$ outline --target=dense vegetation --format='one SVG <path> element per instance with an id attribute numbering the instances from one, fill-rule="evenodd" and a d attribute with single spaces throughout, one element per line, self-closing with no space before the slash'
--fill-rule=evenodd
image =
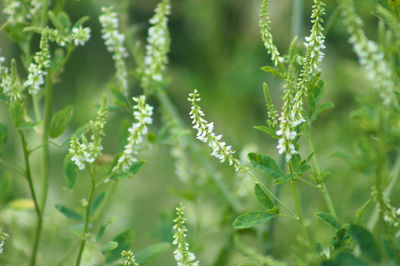
<path id="1" fill-rule="evenodd" d="M 161 0 L 68 1 L 62 0 L 5 0 L 0 3 L 0 210 L 0 265 L 389 265 L 400 265 L 400 199 L 399 195 L 400 147 L 400 1 L 396 0 L 310 0 L 260 1 L 223 0 L 183 1 Z"/>

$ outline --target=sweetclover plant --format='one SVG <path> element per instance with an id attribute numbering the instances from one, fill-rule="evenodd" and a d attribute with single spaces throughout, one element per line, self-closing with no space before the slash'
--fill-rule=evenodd
<path id="1" fill-rule="evenodd" d="M 236 1 L 226 5 L 212 1 L 186 1 L 159 0 L 152 13 L 127 0 L 105 2 L 49 0 L 6 0 L 1 3 L 1 35 L 11 40 L 0 44 L 0 96 L 2 112 L 0 127 L 0 265 L 357 265 L 400 265 L 400 211 L 397 185 L 400 168 L 398 144 L 400 135 L 399 97 L 400 67 L 400 1 L 382 0 L 373 1 L 364 7 L 353 0 L 337 0 L 337 5 L 321 0 L 313 0 L 310 6 L 300 0 L 296 0 L 293 10 L 293 25 L 305 25 L 308 33 L 304 34 L 295 26 L 290 44 L 285 46 L 275 32 L 275 17 L 270 18 L 270 0 L 260 0 L 257 34 L 251 37 L 251 48 L 256 38 L 260 49 L 246 59 L 223 61 L 224 53 L 243 51 L 233 40 L 239 37 L 239 26 L 230 42 L 218 43 L 220 37 L 230 32 L 217 23 L 218 10 L 231 22 Z M 229 97 L 218 95 L 220 77 L 235 69 L 242 69 L 227 78 L 240 83 L 238 76 L 246 75 L 244 65 L 259 58 L 266 65 L 261 68 L 266 80 L 255 67 L 246 87 L 258 83 L 258 95 L 266 109 L 261 125 L 254 126 L 255 132 L 243 135 L 233 125 L 244 121 L 235 112 L 245 113 L 246 122 L 252 121 L 240 93 L 230 88 Z M 340 63 L 340 69 L 348 67 L 364 90 L 342 93 L 352 95 L 349 107 L 333 97 L 337 88 L 359 86 L 349 81 L 341 83 L 331 78 L 334 45 L 346 47 L 347 63 Z M 335 144 L 345 150 L 340 152 L 320 140 L 331 136 L 322 126 L 336 114 L 346 126 Z M 191 61 L 200 58 L 207 71 L 203 73 L 189 64 L 181 66 L 186 47 L 191 45 Z M 226 111 L 227 125 L 212 109 L 213 102 Z M 93 68 L 79 73 L 77 63 L 85 65 L 85 55 Z M 203 46 L 202 39 L 212 35 L 211 47 Z M 368 8 L 369 20 L 364 24 L 363 10 Z M 336 107 L 324 98 L 332 98 L 340 106 Z M 199 28 L 198 21 L 209 28 L 205 32 Z M 247 21 L 245 28 L 256 21 L 240 16 Z M 108 66 L 96 66 L 100 57 Z M 216 85 L 211 92 L 201 86 Z M 346 189 L 351 189 L 354 196 L 346 197 Z M 71 91 L 78 93 L 72 98 L 66 97 Z M 155 214 L 158 208 L 164 209 L 160 215 Z M 240 97 L 239 105 L 232 100 Z M 200 7 L 210 11 L 203 14 Z"/>

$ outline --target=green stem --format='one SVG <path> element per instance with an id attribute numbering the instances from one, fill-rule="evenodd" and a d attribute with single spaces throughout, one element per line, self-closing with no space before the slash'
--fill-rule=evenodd
<path id="1" fill-rule="evenodd" d="M 202 154 L 198 149 L 193 143 L 192 138 L 188 136 L 183 136 L 188 146 L 188 148 L 195 157 L 199 162 L 215 184 L 217 188 L 235 213 L 239 213 L 241 209 L 241 203 L 234 196 L 230 191 L 223 181 L 215 175 L 216 171 L 210 163 L 206 160 Z M 167 111 L 177 122 L 180 128 L 185 128 L 184 124 L 181 118 L 174 105 L 164 91 L 160 90 L 156 90 L 155 96 L 156 96 L 158 100 L 164 107 Z"/>
<path id="2" fill-rule="evenodd" d="M 76 264 L 76 266 L 80 266 L 81 260 L 87 239 L 88 227 L 89 227 L 90 211 L 91 206 L 96 186 L 95 182 L 94 173 L 92 167 L 88 167 L 91 183 L 91 187 L 88 198 L 88 203 L 86 207 L 86 212 L 84 224 L 84 228 L 82 236 L 82 239 L 77 259 Z"/>
<path id="3" fill-rule="evenodd" d="M 49 73 L 46 78 L 45 93 L 45 104 L 44 123 L 43 127 L 42 148 L 42 182 L 41 199 L 41 203 L 43 214 L 46 206 L 48 187 L 49 162 L 49 131 L 51 119 L 52 103 L 52 85 L 51 74 Z"/>
<path id="4" fill-rule="evenodd" d="M 308 240 L 308 237 L 306 229 L 304 225 L 304 221 L 303 219 L 301 210 L 297 194 L 296 187 L 294 182 L 294 178 L 292 178 L 291 181 L 291 185 L 293 197 L 295 203 L 298 220 L 301 226 L 305 239 Z M 293 175 L 292 166 L 289 162 L 290 174 Z"/>
<path id="5" fill-rule="evenodd" d="M 260 184 L 260 185 L 264 191 L 265 192 L 277 202 L 285 208 L 294 216 L 295 216 L 295 213 L 283 202 L 276 197 L 267 187 L 263 185 L 260 181 L 252 172 L 248 171 L 246 173 L 251 177 L 256 184 Z"/>
<path id="6" fill-rule="evenodd" d="M 34 243 L 31 256 L 29 265 L 33 266 L 36 262 L 37 251 L 38 251 L 40 235 L 42 227 L 42 213 L 40 209 L 39 203 L 37 199 L 32 179 L 30 164 L 29 159 L 29 152 L 24 134 L 21 130 L 18 130 L 22 144 L 23 148 L 23 152 L 25 164 L 25 176 L 28 182 L 30 192 L 34 203 L 36 215 L 37 215 L 37 225 L 35 233 L 34 242 Z"/>
<path id="7" fill-rule="evenodd" d="M 328 191 L 324 180 L 323 179 L 321 175 L 321 172 L 317 158 L 313 143 L 312 141 L 308 123 L 304 123 L 304 130 L 307 140 L 310 152 L 313 154 L 313 158 L 312 158 L 314 166 L 317 176 L 317 180 L 315 180 L 316 182 L 320 184 L 319 189 L 326 203 L 329 210 L 330 214 L 336 218 L 337 218 L 335 208 Z"/>

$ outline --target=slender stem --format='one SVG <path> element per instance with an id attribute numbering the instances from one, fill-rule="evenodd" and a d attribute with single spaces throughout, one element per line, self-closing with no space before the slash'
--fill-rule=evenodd
<path id="1" fill-rule="evenodd" d="M 304 223 L 303 219 L 299 202 L 297 194 L 296 187 L 294 182 L 294 178 L 292 178 L 291 181 L 291 186 L 292 190 L 293 198 L 295 202 L 296 209 L 298 218 L 298 220 L 302 228 L 303 233 L 306 240 L 308 240 L 308 237 L 306 229 L 304 225 Z M 292 166 L 289 162 L 290 174 L 293 175 Z"/>
<path id="2" fill-rule="evenodd" d="M 36 258 L 39 245 L 40 233 L 41 233 L 42 225 L 42 213 L 40 209 L 39 203 L 37 199 L 32 179 L 30 164 L 29 159 L 29 152 L 24 134 L 21 130 L 18 130 L 22 144 L 25 164 L 25 176 L 28 182 L 29 187 L 31 195 L 32 198 L 34 202 L 35 210 L 37 217 L 37 225 L 35 233 L 34 242 L 34 243 L 31 256 L 29 265 L 33 266 L 34 265 L 36 264 Z"/>
<path id="3" fill-rule="evenodd" d="M 330 214 L 336 218 L 337 218 L 335 208 L 328 191 L 324 180 L 323 179 L 321 175 L 321 172 L 317 158 L 313 143 L 312 141 L 308 123 L 304 123 L 304 130 L 307 140 L 310 152 L 313 154 L 313 158 L 312 158 L 314 166 L 317 176 L 317 180 L 314 180 L 318 183 L 320 183 L 319 188 L 326 203 L 329 210 Z"/>
<path id="4" fill-rule="evenodd" d="M 15 171 L 19 174 L 23 176 L 25 176 L 25 173 L 18 167 L 12 164 L 1 159 L 0 158 L 0 163 L 14 170 Z"/>
<path id="5" fill-rule="evenodd" d="M 295 213 L 283 202 L 276 197 L 267 187 L 262 184 L 259 180 L 252 172 L 248 171 L 247 170 L 247 174 L 252 178 L 254 182 L 260 184 L 260 185 L 265 192 L 270 196 L 277 202 L 285 208 L 294 216 L 295 216 Z"/>
<path id="6" fill-rule="evenodd" d="M 46 78 L 45 93 L 45 104 L 44 123 L 43 127 L 42 148 L 43 146 L 42 153 L 42 180 L 41 201 L 41 205 L 43 213 L 44 213 L 46 205 L 48 188 L 49 161 L 49 131 L 51 119 L 52 103 L 52 83 L 51 74 L 49 73 Z"/>
<path id="7" fill-rule="evenodd" d="M 89 227 L 90 211 L 94 193 L 95 191 L 96 186 L 95 182 L 94 173 L 92 167 L 89 167 L 89 172 L 91 183 L 91 187 L 88 198 L 88 203 L 86 207 L 86 212 L 84 224 L 84 228 L 83 232 L 82 239 L 78 255 L 76 263 L 76 266 L 80 266 L 81 260 L 87 239 L 88 227 Z"/>
<path id="8" fill-rule="evenodd" d="M 215 175 L 216 171 L 210 163 L 206 160 L 205 160 L 203 155 L 193 143 L 192 139 L 188 136 L 184 136 L 184 137 L 189 149 L 203 167 L 212 180 L 215 184 L 217 188 L 235 213 L 239 213 L 241 208 L 241 204 L 238 200 L 230 191 L 223 181 Z M 167 111 L 177 122 L 180 128 L 185 128 L 184 124 L 181 118 L 174 105 L 164 91 L 160 90 L 156 90 L 155 94 L 158 100 L 164 107 Z"/>

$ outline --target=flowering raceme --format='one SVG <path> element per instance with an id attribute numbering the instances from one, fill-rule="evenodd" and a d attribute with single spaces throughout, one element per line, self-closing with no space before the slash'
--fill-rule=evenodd
<path id="1" fill-rule="evenodd" d="M 173 236 L 173 245 L 177 245 L 177 249 L 173 252 L 178 266 L 195 266 L 199 265 L 199 260 L 196 260 L 196 256 L 191 252 L 189 250 L 189 244 L 186 240 L 186 236 L 187 229 L 185 225 L 184 210 L 182 203 L 180 203 L 179 207 L 176 208 L 176 213 L 177 217 L 174 221 L 175 225 L 172 227 L 175 233 Z"/>
<path id="2" fill-rule="evenodd" d="M 99 18 L 100 22 L 102 26 L 102 37 L 105 41 L 106 49 L 114 55 L 112 57 L 115 62 L 116 72 L 116 77 L 118 81 L 118 85 L 120 90 L 126 95 L 128 95 L 128 91 L 127 68 L 124 60 L 128 55 L 128 54 L 124 45 L 125 36 L 118 31 L 119 23 L 117 13 L 113 11 L 113 7 L 112 6 L 108 7 L 101 7 L 102 14 Z"/>
<path id="3" fill-rule="evenodd" d="M 80 170 L 84 170 L 87 164 L 93 164 L 103 149 L 101 142 L 104 135 L 104 127 L 106 120 L 106 113 L 107 115 L 106 106 L 106 97 L 104 93 L 102 103 L 98 111 L 97 116 L 97 120 L 89 122 L 89 127 L 91 134 L 90 141 L 89 143 L 83 135 L 82 138 L 82 144 L 76 136 L 72 136 L 70 143 L 69 154 L 71 155 L 71 159 L 76 165 Z"/>
<path id="4" fill-rule="evenodd" d="M 197 139 L 205 143 L 207 143 L 212 150 L 211 156 L 213 156 L 220 160 L 220 162 L 228 161 L 229 165 L 233 165 L 235 171 L 241 171 L 243 172 L 247 170 L 241 166 L 238 159 L 234 158 L 233 154 L 235 153 L 231 146 L 226 146 L 225 142 L 221 141 L 222 135 L 217 135 L 213 132 L 214 126 L 213 122 L 209 123 L 203 118 L 204 114 L 200 107 L 197 103 L 201 100 L 197 91 L 198 90 L 194 90 L 189 96 L 188 100 L 191 104 L 191 110 L 189 114 L 192 121 L 193 127 L 197 132 Z"/>
<path id="5" fill-rule="evenodd" d="M 167 25 L 171 7 L 169 0 L 164 0 L 158 4 L 155 10 L 155 15 L 148 21 L 153 25 L 149 28 L 146 47 L 146 54 L 144 60 L 144 71 L 141 83 L 142 88 L 147 90 L 152 89 L 163 80 L 163 74 L 165 70 L 165 66 L 168 62 L 167 54 L 169 50 L 170 39 Z"/>
<path id="6" fill-rule="evenodd" d="M 133 115 L 136 121 L 132 125 L 128 130 L 130 134 L 128 138 L 128 144 L 124 146 L 124 150 L 119 158 L 117 163 L 111 172 L 115 173 L 126 171 L 136 160 L 135 156 L 138 152 L 137 150 L 140 144 L 143 140 L 143 136 L 147 134 L 148 130 L 147 125 L 152 124 L 153 107 L 146 103 L 146 96 L 142 95 L 138 97 L 133 97 L 133 99 L 136 103 L 134 110 Z"/>

